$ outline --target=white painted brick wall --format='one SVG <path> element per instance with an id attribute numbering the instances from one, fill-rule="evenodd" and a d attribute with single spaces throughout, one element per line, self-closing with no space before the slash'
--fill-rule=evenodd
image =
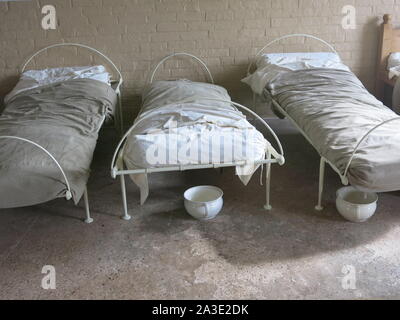
<path id="1" fill-rule="evenodd" d="M 249 94 L 249 90 L 240 83 L 249 61 L 257 50 L 273 38 L 290 33 L 310 33 L 331 42 L 337 49 L 343 58 L 369 89 L 373 88 L 377 52 L 378 26 L 384 13 L 392 13 L 395 22 L 400 20 L 400 0 L 45 0 L 34 0 L 30 2 L 0 2 L 0 98 L 9 91 L 17 80 L 18 68 L 31 53 L 47 45 L 63 41 L 83 43 L 97 48 L 111 57 L 121 69 L 125 78 L 124 91 L 124 106 L 131 115 L 137 111 L 140 101 L 139 95 L 152 66 L 163 56 L 174 51 L 187 51 L 199 56 L 207 62 L 218 83 L 228 88 L 235 99 L 243 100 L 243 93 Z M 83 53 L 72 50 L 63 55 L 59 52 L 43 56 L 35 63 L 34 67 L 53 66 L 61 64 L 75 64 L 90 63 L 90 58 L 84 57 Z M 196 77 L 201 79 L 201 74 L 190 62 L 168 62 L 160 73 L 161 77 Z M 56 31 L 45 31 L 41 29 L 41 7 L 46 4 L 52 4 L 56 6 L 59 25 Z M 344 5 L 354 5 L 357 10 L 357 30 L 342 30 L 341 25 L 342 16 L 341 10 Z M 275 47 L 275 51 L 304 50 L 315 46 L 312 42 L 289 41 Z"/>

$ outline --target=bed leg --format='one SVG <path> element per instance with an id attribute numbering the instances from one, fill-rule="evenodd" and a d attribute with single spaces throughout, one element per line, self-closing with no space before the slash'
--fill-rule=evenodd
<path id="1" fill-rule="evenodd" d="M 89 202 L 88 197 L 87 187 L 86 186 L 84 193 L 84 202 L 85 206 L 86 218 L 84 221 L 89 224 L 93 222 L 93 218 L 91 218 L 89 206 Z"/>
<path id="2" fill-rule="evenodd" d="M 272 210 L 272 206 L 270 204 L 270 190 L 271 172 L 271 163 L 267 163 L 269 164 L 266 164 L 266 205 L 265 203 L 264 209 L 269 211 Z M 268 153 L 267 159 L 271 159 L 270 153 L 269 155 Z"/>
<path id="3" fill-rule="evenodd" d="M 131 219 L 131 217 L 128 213 L 127 205 L 126 190 L 125 179 L 123 174 L 121 175 L 120 176 L 121 186 L 122 198 L 123 204 L 124 214 L 122 217 L 122 219 L 127 221 Z"/>
<path id="4" fill-rule="evenodd" d="M 124 122 L 122 108 L 122 102 L 121 93 L 119 93 L 118 96 L 118 106 L 119 116 L 118 114 L 119 120 L 119 126 L 118 130 L 120 131 L 121 138 L 124 134 Z"/>
<path id="5" fill-rule="evenodd" d="M 319 180 L 319 188 L 318 199 L 318 203 L 315 207 L 315 208 L 317 211 L 321 211 L 324 209 L 322 205 L 322 198 L 324 186 L 325 168 L 325 163 L 326 165 L 325 159 L 321 157 L 320 165 Z"/>

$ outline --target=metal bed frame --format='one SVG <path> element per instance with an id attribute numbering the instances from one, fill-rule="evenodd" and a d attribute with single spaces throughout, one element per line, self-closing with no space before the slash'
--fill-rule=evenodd
<path id="1" fill-rule="evenodd" d="M 305 138 L 314 148 L 318 153 L 320 157 L 319 174 L 319 179 L 318 202 L 315 208 L 318 212 L 324 209 L 322 205 L 322 199 L 324 188 L 325 168 L 327 163 L 338 174 L 343 185 L 349 185 L 349 180 L 347 176 L 352 162 L 357 152 L 367 137 L 382 126 L 390 122 L 400 120 L 400 117 L 389 119 L 375 126 L 366 132 L 360 139 L 356 145 L 348 162 L 343 173 L 331 162 L 320 153 L 311 140 L 303 130 L 296 122 L 280 105 L 275 99 L 271 98 L 273 104 L 283 116 L 289 119 Z M 333 46 L 327 42 L 315 36 L 307 34 L 291 34 L 289 35 L 285 35 L 270 42 L 266 45 L 257 53 L 255 57 L 256 58 L 264 52 L 270 46 L 282 40 L 295 37 L 301 37 L 310 38 L 321 42 L 331 49 L 331 51 L 339 55 Z M 251 70 L 255 61 L 255 59 L 248 65 L 247 76 L 251 75 Z M 256 100 L 256 95 L 253 91 L 253 95 L 254 107 Z"/>
<path id="2" fill-rule="evenodd" d="M 279 153 L 270 145 L 267 150 L 265 159 L 256 162 L 246 161 L 239 161 L 230 163 L 183 165 L 149 168 L 144 168 L 132 170 L 124 170 L 124 168 L 119 168 L 117 161 L 118 157 L 123 155 L 120 153 L 124 150 L 123 146 L 126 140 L 138 123 L 134 123 L 124 135 L 116 147 L 111 164 L 111 176 L 115 179 L 118 175 L 120 178 L 123 207 L 124 212 L 123 213 L 122 219 L 130 221 L 131 217 L 128 213 L 125 178 L 125 175 L 136 174 L 144 174 L 160 172 L 167 172 L 214 168 L 219 168 L 246 165 L 250 163 L 259 165 L 263 168 L 264 164 L 266 167 L 266 203 L 264 207 L 267 210 L 271 210 L 270 199 L 271 163 L 276 163 L 283 165 L 285 161 L 283 149 L 280 140 L 270 127 L 261 117 L 251 110 L 246 107 L 234 102 L 220 99 L 208 98 L 203 98 L 210 101 L 217 101 L 230 103 L 234 106 L 242 109 L 250 113 L 259 120 L 268 130 L 272 134 L 279 148 Z M 155 75 L 160 66 L 167 60 L 177 56 L 185 56 L 193 59 L 201 65 L 208 76 L 210 83 L 214 84 L 214 80 L 210 71 L 204 62 L 197 57 L 191 54 L 183 52 L 171 54 L 165 57 L 157 64 L 152 73 L 149 81 L 150 85 L 154 80 Z"/>
<path id="3" fill-rule="evenodd" d="M 115 81 L 116 85 L 115 89 L 118 99 L 117 107 L 118 109 L 118 116 L 115 122 L 116 127 L 119 127 L 122 136 L 123 130 L 123 119 L 121 99 L 121 86 L 123 82 L 123 78 L 121 73 L 117 67 L 110 58 L 96 49 L 93 48 L 86 45 L 75 43 L 60 43 L 58 44 L 54 44 L 41 49 L 32 55 L 23 65 L 21 69 L 21 74 L 23 73 L 28 65 L 35 57 L 44 52 L 52 48 L 59 47 L 69 46 L 76 47 L 80 47 L 88 50 L 98 55 L 106 60 L 113 68 L 116 72 L 118 76 L 118 80 Z M 52 154 L 46 149 L 42 146 L 35 142 L 26 138 L 15 136 L 0 136 L 0 139 L 8 139 L 21 141 L 32 145 L 36 147 L 45 153 L 55 164 L 60 171 L 62 175 L 65 182 L 66 187 L 66 191 L 65 196 L 66 200 L 72 200 L 72 193 L 71 189 L 70 184 L 64 170 L 60 164 Z M 89 224 L 93 222 L 93 219 L 90 214 L 89 202 L 88 198 L 87 185 L 84 191 L 84 200 L 85 210 L 86 216 L 84 221 Z"/>

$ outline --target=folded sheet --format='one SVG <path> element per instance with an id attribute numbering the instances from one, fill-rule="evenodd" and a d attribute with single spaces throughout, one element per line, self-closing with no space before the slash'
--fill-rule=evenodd
<path id="1" fill-rule="evenodd" d="M 90 79 L 100 81 L 107 84 L 110 84 L 110 75 L 104 66 L 98 65 L 99 66 L 69 67 L 52 68 L 37 70 L 29 70 L 22 73 L 17 84 L 11 92 L 5 97 L 4 102 L 6 103 L 16 95 L 24 91 L 43 86 L 75 79 Z"/>

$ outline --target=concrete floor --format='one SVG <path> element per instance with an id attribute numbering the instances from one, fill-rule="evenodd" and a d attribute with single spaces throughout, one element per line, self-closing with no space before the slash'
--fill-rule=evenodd
<path id="1" fill-rule="evenodd" d="M 248 187 L 244 187 L 230 168 L 221 174 L 214 170 L 203 170 L 180 173 L 157 174 L 151 175 L 151 196 L 143 208 L 138 205 L 139 192 L 134 185 L 128 181 L 129 210 L 135 219 L 128 222 L 118 219 L 122 209 L 118 182 L 109 177 L 109 162 L 116 139 L 108 133 L 102 135 L 97 148 L 89 188 L 91 207 L 95 222 L 88 226 L 79 219 L 84 213 L 82 207 L 75 207 L 62 199 L 34 207 L 0 211 L 0 299 L 46 299 L 50 298 L 82 299 L 103 298 L 142 299 L 150 298 L 163 299 L 259 299 L 400 298 L 400 230 L 399 193 L 381 194 L 378 213 L 366 224 L 347 223 L 336 211 L 334 205 L 335 190 L 340 186 L 339 178 L 328 169 L 324 212 L 320 213 L 313 210 L 316 198 L 319 159 L 314 151 L 297 132 L 284 121 L 272 119 L 271 124 L 276 128 L 286 148 L 287 164 L 283 167 L 273 166 L 272 199 L 274 208 L 272 212 L 263 211 L 264 188 L 259 185 L 259 174 L 255 175 Z M 182 194 L 185 189 L 196 184 L 210 184 L 220 186 L 225 191 L 225 205 L 223 211 L 215 220 L 204 222 L 193 220 L 183 209 Z M 41 289 L 42 271 L 43 265 L 53 265 L 56 270 L 57 290 Z M 355 289 L 344 290 L 342 268 L 349 265 L 355 272 Z"/>

